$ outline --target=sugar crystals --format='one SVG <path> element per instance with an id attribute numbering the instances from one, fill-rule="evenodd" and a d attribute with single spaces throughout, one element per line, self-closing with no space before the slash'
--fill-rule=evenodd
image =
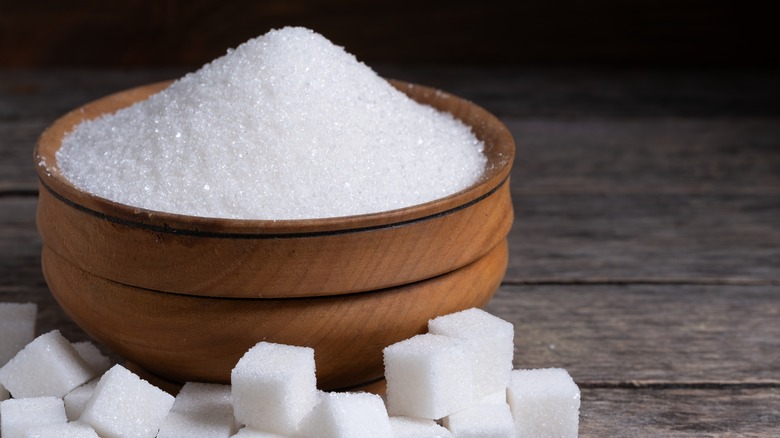
<path id="1" fill-rule="evenodd" d="M 125 204 L 153 210 L 199 216 L 250 219 L 292 219 L 333 217 L 384 211 L 427 202 L 460 191 L 476 181 L 485 169 L 483 146 L 466 125 L 446 114 L 410 100 L 356 58 L 315 32 L 302 28 L 283 28 L 253 39 L 173 83 L 169 88 L 126 109 L 81 124 L 65 136 L 56 157 L 63 175 L 85 191 Z"/>

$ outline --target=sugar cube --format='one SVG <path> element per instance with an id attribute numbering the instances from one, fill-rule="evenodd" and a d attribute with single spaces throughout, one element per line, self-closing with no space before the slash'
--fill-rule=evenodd
<path id="1" fill-rule="evenodd" d="M 111 363 L 108 357 L 101 352 L 95 344 L 89 341 L 84 341 L 82 342 L 73 343 L 73 346 L 82 358 L 89 366 L 95 374 L 97 376 L 101 375 L 111 368 Z"/>
<path id="2" fill-rule="evenodd" d="M 394 438 L 452 438 L 450 431 L 440 425 L 433 420 L 416 418 L 401 416 L 391 416 L 390 422 Z"/>
<path id="3" fill-rule="evenodd" d="M 512 370 L 507 396 L 516 427 L 518 438 L 533 437 L 537 438 L 554 437 L 578 437 L 580 398 L 580 390 L 566 370 L 558 368 L 546 368 L 548 369 L 518 370 Z"/>
<path id="4" fill-rule="evenodd" d="M 494 392 L 482 397 L 478 401 L 478 403 L 507 403 L 507 392 L 506 388 L 502 389 L 502 390 Z"/>
<path id="5" fill-rule="evenodd" d="M 94 378 L 95 374 L 79 355 L 70 342 L 65 339 L 58 330 L 54 330 L 36 338 L 21 350 L 7 363 L 0 370 L 0 382 L 11 394 L 15 398 L 52 396 L 61 398 L 73 389 Z"/>
<path id="6" fill-rule="evenodd" d="M 69 421 L 77 421 L 80 417 L 87 403 L 94 393 L 98 380 L 96 379 L 74 389 L 64 397 L 64 402 L 66 414 Z"/>
<path id="7" fill-rule="evenodd" d="M 474 354 L 473 365 L 475 392 L 477 396 L 481 397 L 493 392 L 505 390 L 509 382 L 509 376 L 513 367 L 514 345 L 514 328 L 512 324 L 478 308 L 472 308 L 446 315 L 440 316 L 429 321 L 428 328 L 430 333 L 465 339 L 473 343 Z"/>
<path id="8" fill-rule="evenodd" d="M 62 399 L 55 397 L 46 396 L 48 397 L 33 397 L 27 398 L 11 399 L 0 402 L 0 435 L 4 438 L 19 438 L 23 437 L 26 430 L 38 426 L 61 423 L 67 423 L 67 420 Z"/>
<path id="9" fill-rule="evenodd" d="M 99 438 L 96 432 L 89 426 L 83 423 L 77 422 L 72 422 L 68 423 L 60 423 L 43 426 L 38 426 L 28 429 L 24 435 L 24 438 Z"/>
<path id="10" fill-rule="evenodd" d="M 241 429 L 235 434 L 230 437 L 233 438 L 285 438 L 285 436 L 269 432 L 266 432 L 254 429 L 250 427 L 245 427 Z"/>
<path id="11" fill-rule="evenodd" d="M 470 345 L 461 339 L 427 333 L 415 336 L 384 348 L 384 361 L 387 386 L 387 402 L 388 412 L 392 415 L 407 416 L 437 420 L 465 407 L 475 399 L 473 387 L 472 366 Z"/>
<path id="12" fill-rule="evenodd" d="M 235 423 L 233 414 L 231 390 L 229 385 L 214 384 L 194 382 L 186 382 L 176 397 L 171 410 L 159 430 L 157 438 L 182 438 L 186 437 L 201 438 L 229 438 L 235 431 Z"/>
<path id="13" fill-rule="evenodd" d="M 34 339 L 37 310 L 37 305 L 33 303 L 0 303 L 0 368 L 4 365 L 29 343 Z"/>
<path id="14" fill-rule="evenodd" d="M 466 408 L 449 415 L 443 419 L 443 424 L 452 434 L 456 438 L 468 437 L 473 438 L 481 437 L 488 438 L 514 438 L 516 432 L 512 414 L 506 401 L 496 402 L 490 400 L 476 403 Z"/>
<path id="15" fill-rule="evenodd" d="M 79 420 L 93 427 L 100 436 L 106 438 L 130 436 L 141 438 L 147 437 L 151 438 L 155 436 L 174 403 L 174 397 L 147 382 L 120 365 L 114 365 L 99 380 L 92 396 L 87 403 Z"/>
<path id="16" fill-rule="evenodd" d="M 233 403 L 235 417 L 238 422 L 256 429 L 281 434 L 295 434 L 301 421 L 311 410 L 317 402 L 318 396 L 316 385 L 314 350 L 310 348 L 264 342 L 260 342 L 247 351 L 232 370 L 231 377 Z"/>
<path id="17" fill-rule="evenodd" d="M 320 401 L 305 420 L 302 429 L 302 435 L 307 436 L 316 436 L 322 438 L 360 438 L 364 437 L 381 438 L 392 438 L 392 431 L 387 411 L 382 398 L 375 394 L 358 392 L 326 392 L 321 395 Z"/>

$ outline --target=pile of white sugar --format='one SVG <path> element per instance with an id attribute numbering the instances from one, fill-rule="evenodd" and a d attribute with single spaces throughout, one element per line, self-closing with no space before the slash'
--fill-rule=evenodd
<path id="1" fill-rule="evenodd" d="M 385 211 L 431 201 L 459 191 L 474 183 L 481 176 L 486 162 L 482 144 L 464 124 L 445 113 L 414 102 L 352 56 L 317 33 L 303 28 L 282 28 L 249 41 L 172 84 L 169 88 L 128 108 L 79 125 L 65 136 L 56 157 L 62 174 L 80 189 L 120 203 L 158 211 L 208 217 L 251 219 L 292 219 L 334 217 Z"/>

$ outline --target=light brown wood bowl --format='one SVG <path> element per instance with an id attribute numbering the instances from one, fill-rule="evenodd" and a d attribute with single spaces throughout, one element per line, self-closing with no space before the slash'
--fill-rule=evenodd
<path id="1" fill-rule="evenodd" d="M 487 111 L 468 101 L 428 87 L 394 81 L 393 85 L 414 99 L 451 113 L 471 127 L 484 144 L 488 163 L 480 181 L 465 190 L 432 202 L 386 212 L 337 218 L 294 220 L 239 220 L 196 217 L 152 211 L 121 204 L 81 191 L 60 174 L 56 157 L 63 135 L 81 121 L 124 108 L 168 86 L 168 81 L 120 92 L 85 105 L 60 118 L 40 136 L 33 155 L 40 183 L 37 224 L 43 243 L 43 272 L 51 290 L 66 312 L 89 334 L 148 371 L 173 380 L 225 381 L 234 363 L 247 348 L 262 339 L 314 347 L 320 386 L 325 389 L 356 385 L 381 376 L 381 348 L 422 331 L 430 317 L 484 304 L 497 289 L 506 267 L 506 237 L 514 220 L 508 180 L 514 157 L 514 141 L 505 126 Z"/>
<path id="2" fill-rule="evenodd" d="M 244 352 L 261 340 L 286 344 L 314 347 L 318 385 L 321 389 L 343 389 L 370 382 L 383 376 L 382 348 L 425 331 L 429 318 L 467 308 L 485 306 L 499 285 L 507 262 L 507 249 L 504 241 L 487 254 L 469 265 L 431 279 L 381 290 L 354 294 L 292 299 L 243 299 L 172 294 L 147 290 L 103 279 L 78 268 L 46 247 L 42 257 L 47 281 L 60 304 L 78 325 L 84 328 L 91 336 L 123 357 L 153 374 L 175 382 L 198 381 L 229 383 L 231 370 Z"/>

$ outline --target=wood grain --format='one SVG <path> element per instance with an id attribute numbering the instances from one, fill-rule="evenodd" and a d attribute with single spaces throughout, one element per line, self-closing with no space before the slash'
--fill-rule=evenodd
<path id="1" fill-rule="evenodd" d="M 780 420 L 780 388 L 714 388 L 709 389 L 691 388 L 608 389 L 600 388 L 584 388 L 582 392 L 582 399 L 579 436 L 585 438 L 618 437 L 681 437 L 774 437 L 778 435 Z"/>
<path id="2" fill-rule="evenodd" d="M 600 385 L 651 386 L 659 384 L 763 384 L 780 388 L 780 306 L 777 301 L 780 286 L 715 286 L 649 285 L 508 286 L 504 284 L 488 306 L 490 312 L 515 323 L 515 366 L 520 368 L 561 367 L 568 369 L 577 383 L 587 386 Z"/>
<path id="3" fill-rule="evenodd" d="M 509 117 L 504 120 L 517 141 L 518 157 L 513 172 L 513 193 L 517 195 L 568 194 L 602 195 L 607 194 L 646 195 L 755 194 L 780 195 L 780 125 L 774 117 L 655 117 L 643 116 L 620 118 L 587 118 L 561 119 Z"/>
<path id="4" fill-rule="evenodd" d="M 606 117 L 617 121 L 633 117 L 675 118 L 702 117 L 724 119 L 736 117 L 773 117 L 780 114 L 780 76 L 775 68 L 730 69 L 726 68 L 678 68 L 617 66 L 610 68 L 578 65 L 560 66 L 456 66 L 378 65 L 377 70 L 385 77 L 391 77 L 436 87 L 473 100 L 501 118 L 520 117 L 526 119 L 543 118 L 557 120 L 589 119 Z"/>
<path id="5" fill-rule="evenodd" d="M 35 198 L 23 197 L 0 197 L 0 288 L 7 290 L 16 290 L 25 291 L 33 287 L 42 288 L 44 284 L 40 266 L 40 255 L 41 241 L 34 224 L 34 220 L 36 204 Z"/>
<path id="6" fill-rule="evenodd" d="M 780 279 L 780 220 L 780 196 L 775 194 L 690 195 L 682 193 L 668 194 L 605 194 L 517 195 L 513 201 L 518 219 L 510 232 L 511 246 L 510 266 L 505 281 L 512 283 L 556 281 L 647 282 L 759 282 L 776 285 Z"/>

